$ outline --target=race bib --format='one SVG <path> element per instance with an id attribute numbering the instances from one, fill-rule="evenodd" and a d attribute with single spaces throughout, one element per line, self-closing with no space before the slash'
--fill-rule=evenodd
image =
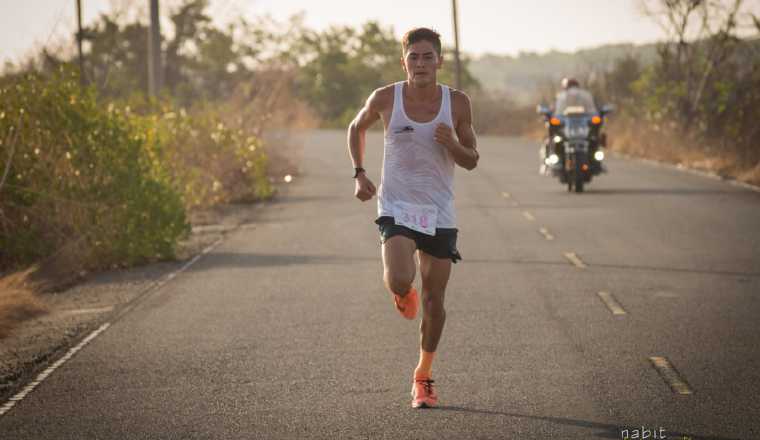
<path id="1" fill-rule="evenodd" d="M 436 231 L 437 213 L 437 208 L 433 205 L 417 205 L 400 201 L 395 202 L 394 219 L 396 225 L 401 225 L 424 234 L 434 236 Z"/>

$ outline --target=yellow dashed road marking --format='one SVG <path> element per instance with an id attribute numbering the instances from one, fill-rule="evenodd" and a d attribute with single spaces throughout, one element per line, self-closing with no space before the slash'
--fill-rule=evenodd
<path id="1" fill-rule="evenodd" d="M 571 263 L 577 267 L 582 269 L 587 267 L 587 265 L 573 252 L 565 252 L 564 255 Z"/>
<path id="2" fill-rule="evenodd" d="M 599 291 L 598 295 L 613 315 L 626 315 L 626 312 L 611 293 L 604 291 Z"/>
<path id="3" fill-rule="evenodd" d="M 548 241 L 554 240 L 555 237 L 549 232 L 547 228 L 542 227 L 542 228 L 539 229 L 539 232 L 544 236 L 546 240 L 550 240 Z"/>
<path id="4" fill-rule="evenodd" d="M 658 372 L 663 379 L 670 387 L 674 394 L 689 395 L 693 393 L 689 386 L 676 369 L 672 365 L 668 359 L 664 357 L 650 357 L 649 359 L 653 366 Z"/>

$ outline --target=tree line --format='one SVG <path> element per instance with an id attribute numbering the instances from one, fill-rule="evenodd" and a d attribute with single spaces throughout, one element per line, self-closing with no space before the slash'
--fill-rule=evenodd
<path id="1" fill-rule="evenodd" d="M 742 0 L 718 1 L 692 0 L 650 0 L 643 2 L 648 14 L 660 23 L 668 36 L 667 40 L 657 45 L 657 55 L 654 62 L 646 64 L 636 57 L 628 56 L 619 59 L 611 69 L 591 81 L 591 87 L 599 99 L 616 103 L 621 111 L 619 116 L 627 129 L 635 129 L 661 140 L 650 142 L 650 149 L 641 153 L 656 155 L 658 149 L 671 149 L 668 143 L 681 144 L 680 154 L 684 156 L 695 150 L 709 156 L 726 159 L 725 173 L 736 174 L 755 169 L 755 181 L 760 184 L 760 125 L 756 123 L 760 116 L 760 20 Z M 648 143 L 647 136 L 639 136 L 641 142 Z"/>
<path id="2" fill-rule="evenodd" d="M 242 18 L 226 26 L 215 25 L 208 13 L 208 0 L 186 0 L 168 14 L 173 30 L 162 36 L 164 94 L 180 105 L 189 106 L 206 101 L 223 101 L 244 91 L 269 86 L 274 74 L 279 75 L 283 85 L 298 99 L 306 103 L 324 126 L 346 125 L 372 89 L 403 78 L 399 60 L 401 55 L 400 44 L 392 28 L 370 21 L 358 28 L 334 26 L 319 32 L 304 25 L 303 15 L 295 15 L 285 22 L 279 22 L 267 17 L 248 20 Z M 105 99 L 129 99 L 145 95 L 148 86 L 147 65 L 147 24 L 136 18 L 125 22 L 116 16 L 105 14 L 84 30 L 85 51 L 84 74 L 87 81 Z M 35 62 L 39 70 L 48 71 L 75 60 L 45 51 Z M 463 88 L 474 90 L 480 86 L 466 67 L 463 76 Z M 446 67 L 441 74 L 441 81 L 452 82 L 453 72 Z"/>

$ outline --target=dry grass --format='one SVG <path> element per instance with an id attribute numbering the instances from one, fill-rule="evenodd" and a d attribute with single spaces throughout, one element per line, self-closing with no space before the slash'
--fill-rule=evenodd
<path id="1" fill-rule="evenodd" d="M 37 295 L 46 293 L 65 290 L 79 281 L 88 273 L 85 269 L 90 263 L 85 255 L 87 249 L 82 240 L 71 240 L 54 254 L 23 270 L 4 276 L 0 276 L 0 339 L 4 338 L 10 334 L 11 330 L 27 320 L 41 316 L 48 313 L 48 309 Z"/>
<path id="2" fill-rule="evenodd" d="M 738 175 L 738 180 L 751 184 L 755 185 L 760 186 L 760 162 L 755 167 L 747 170 Z"/>
<path id="3" fill-rule="evenodd" d="M 760 186 L 760 163 L 746 165 L 735 152 L 722 150 L 718 152 L 712 151 L 699 140 L 685 138 L 673 127 L 650 126 L 640 122 L 624 119 L 613 121 L 608 132 L 608 146 L 611 150 L 634 156 L 678 165 L 688 168 L 708 172 L 724 177 Z"/>
<path id="4" fill-rule="evenodd" d="M 500 93 L 479 91 L 472 94 L 473 116 L 473 124 L 478 133 L 486 135 L 533 136 L 537 130 L 544 128 L 536 112 L 534 107 L 519 104 L 512 100 L 510 96 Z"/>
<path id="5" fill-rule="evenodd" d="M 0 278 L 0 339 L 7 337 L 11 332 L 15 328 L 24 321 L 30 319 L 43 315 L 48 311 L 45 305 L 38 299 L 29 286 L 28 277 L 31 271 L 27 271 L 13 274 Z"/>

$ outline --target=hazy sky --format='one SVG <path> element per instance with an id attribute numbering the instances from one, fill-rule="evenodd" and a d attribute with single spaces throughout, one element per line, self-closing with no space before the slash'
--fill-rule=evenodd
<path id="1" fill-rule="evenodd" d="M 477 54 L 486 52 L 512 54 L 522 51 L 572 50 L 615 42 L 650 42 L 663 37 L 660 28 L 649 18 L 643 16 L 638 7 L 638 0 L 547 0 L 537 1 L 515 0 L 459 0 L 460 32 L 460 43 L 462 50 Z M 357 25 L 371 19 L 377 20 L 386 25 L 392 25 L 399 36 L 410 27 L 427 26 L 437 29 L 448 43 L 453 43 L 450 0 L 353 0 L 211 0 L 211 10 L 220 24 L 241 15 L 252 17 L 257 14 L 269 14 L 278 19 L 284 19 L 299 11 L 306 11 L 306 25 L 321 29 L 333 24 Z M 33 48 L 67 38 L 75 29 L 76 0 L 0 0 L 0 62 L 22 56 Z M 148 5 L 148 0 L 83 0 L 83 17 L 85 24 L 97 18 L 99 13 L 111 10 L 113 5 Z M 165 0 L 161 2 L 163 12 L 177 0 Z"/>

